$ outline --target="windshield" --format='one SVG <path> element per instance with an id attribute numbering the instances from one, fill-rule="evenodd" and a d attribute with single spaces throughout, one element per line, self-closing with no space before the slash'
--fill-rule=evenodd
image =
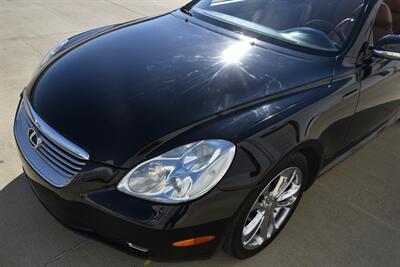
<path id="1" fill-rule="evenodd" d="M 359 18 L 364 6 L 364 0 L 201 0 L 192 6 L 190 12 L 196 17 L 208 18 L 213 21 L 236 27 L 259 35 L 276 39 L 309 48 L 327 51 L 339 51 L 347 42 Z"/>

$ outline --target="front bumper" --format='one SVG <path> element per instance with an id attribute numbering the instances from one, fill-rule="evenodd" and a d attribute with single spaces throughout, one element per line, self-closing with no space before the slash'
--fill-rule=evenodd
<path id="1" fill-rule="evenodd" d="M 61 187 L 56 187 L 43 178 L 31 165 L 31 159 L 27 158 L 21 147 L 21 135 L 16 138 L 24 171 L 34 192 L 47 209 L 59 220 L 70 227 L 98 234 L 125 248 L 137 253 L 142 256 L 163 260 L 184 260 L 210 258 L 220 243 L 229 224 L 236 211 L 247 196 L 250 190 L 230 191 L 222 191 L 216 188 L 201 198 L 195 201 L 178 205 L 170 205 L 154 203 L 133 197 L 122 193 L 116 190 L 116 185 L 127 171 L 89 161 L 67 186 Z M 192 238 L 210 235 L 216 236 L 214 240 L 204 244 L 190 247 L 173 247 L 171 243 Z M 133 248 L 127 245 L 132 244 Z"/>
<path id="2" fill-rule="evenodd" d="M 67 226 L 88 232 L 92 232 L 108 239 L 123 247 L 129 248 L 128 243 L 134 244 L 137 248 L 131 250 L 140 256 L 163 260 L 187 260 L 208 258 L 212 256 L 221 241 L 232 217 L 236 209 L 232 206 L 232 201 L 240 205 L 238 200 L 245 196 L 245 192 L 236 192 L 233 198 L 233 192 L 227 193 L 226 201 L 219 201 L 215 204 L 215 195 L 209 199 L 203 198 L 199 202 L 181 206 L 171 205 L 164 206 L 136 199 L 114 190 L 101 191 L 88 194 L 69 192 L 67 188 L 62 190 L 53 188 L 39 176 L 35 172 L 22 156 L 24 171 L 32 188 L 36 195 L 50 213 Z M 215 235 L 215 240 L 198 246 L 177 248 L 172 246 L 173 242 L 206 235 Z M 226 210 L 231 210 L 232 215 L 222 218 L 216 214 L 221 213 L 226 214 Z M 195 223 L 197 218 L 200 223 Z M 208 220 L 209 222 L 201 223 Z M 73 199 L 69 199 L 72 195 Z"/>
<path id="3" fill-rule="evenodd" d="M 198 217 L 200 222 L 216 214 L 219 204 L 215 205 L 212 200 L 203 200 L 201 205 L 194 205 L 200 208 L 185 206 L 161 206 L 147 203 L 116 191 L 110 190 L 88 194 L 76 194 L 73 199 L 68 199 L 71 193 L 64 193 L 59 189 L 55 189 L 36 174 L 26 161 L 22 157 L 24 171 L 33 190 L 45 207 L 60 221 L 70 227 L 89 232 L 93 232 L 107 238 L 121 246 L 128 248 L 128 242 L 133 244 L 140 249 L 132 249 L 141 256 L 164 260 L 187 260 L 207 258 L 212 256 L 219 244 L 230 221 L 230 217 L 200 224 L 194 223 Z M 214 235 L 216 239 L 208 243 L 191 247 L 179 248 L 171 246 L 173 242 L 206 235 Z M 226 203 L 225 210 L 231 206 Z M 147 221 L 148 225 L 139 222 Z M 237 197 L 244 195 L 242 191 Z M 143 254 L 141 248 L 146 250 Z M 228 196 L 228 200 L 233 198 Z M 131 205 L 136 205 L 131 209 Z"/>

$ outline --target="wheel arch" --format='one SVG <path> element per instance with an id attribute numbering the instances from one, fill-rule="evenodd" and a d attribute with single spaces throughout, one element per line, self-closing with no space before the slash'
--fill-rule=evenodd
<path id="1" fill-rule="evenodd" d="M 302 153 L 306 158 L 307 159 L 308 167 L 308 181 L 307 188 L 309 188 L 317 178 L 321 168 L 322 168 L 323 156 L 323 147 L 321 143 L 317 140 L 311 140 L 305 142 L 300 145 L 293 151 L 289 153 L 289 154 L 294 152 L 295 151 Z"/>
<path id="2" fill-rule="evenodd" d="M 286 153 L 283 154 L 278 158 L 269 166 L 267 174 L 274 170 L 279 163 L 281 161 L 285 158 L 294 153 L 298 152 L 304 155 L 307 161 L 308 169 L 308 179 L 306 189 L 310 187 L 317 178 L 320 171 L 323 166 L 323 159 L 324 151 L 322 143 L 318 140 L 307 140 L 297 145 Z"/>

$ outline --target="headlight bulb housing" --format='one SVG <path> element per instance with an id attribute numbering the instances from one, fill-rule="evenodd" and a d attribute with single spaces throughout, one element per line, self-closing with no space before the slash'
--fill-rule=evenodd
<path id="1" fill-rule="evenodd" d="M 222 178 L 228 170 L 234 158 L 236 148 L 234 144 L 228 141 L 220 140 L 204 140 L 179 147 L 141 164 L 134 168 L 122 179 L 117 188 L 121 192 L 152 201 L 163 203 L 179 203 L 189 201 L 200 197 L 212 189 Z"/>

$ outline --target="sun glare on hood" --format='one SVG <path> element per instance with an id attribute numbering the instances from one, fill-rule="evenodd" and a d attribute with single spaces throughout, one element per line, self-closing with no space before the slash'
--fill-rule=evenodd
<path id="1" fill-rule="evenodd" d="M 248 52 L 252 46 L 253 42 L 249 39 L 246 38 L 236 43 L 224 50 L 221 56 L 221 60 L 223 63 L 230 64 L 235 64 L 240 63 L 240 61 Z"/>

